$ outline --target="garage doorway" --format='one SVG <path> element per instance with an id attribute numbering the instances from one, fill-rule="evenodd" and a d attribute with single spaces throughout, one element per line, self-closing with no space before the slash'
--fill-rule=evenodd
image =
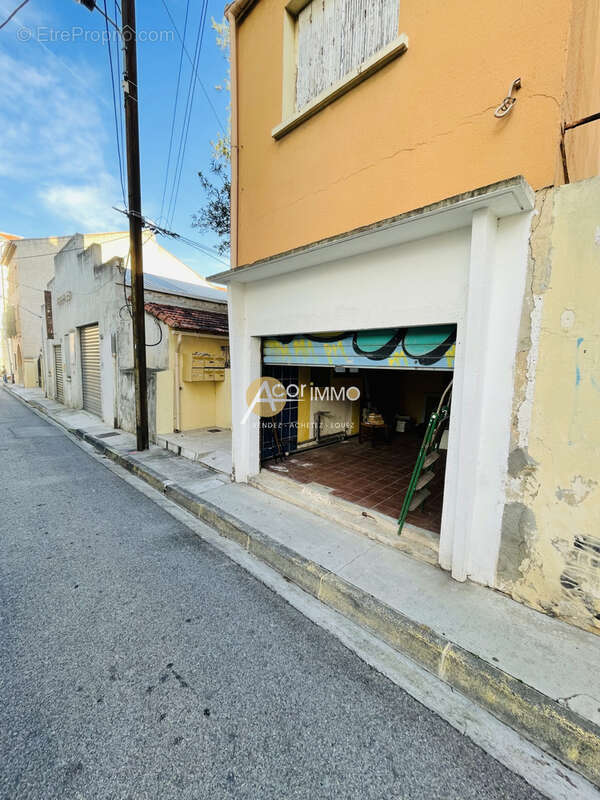
<path id="1" fill-rule="evenodd" d="M 263 375 L 277 378 L 286 386 L 295 384 L 300 387 L 298 401 L 289 400 L 281 413 L 274 418 L 263 419 L 261 435 L 261 461 L 263 468 L 303 484 L 317 484 L 327 488 L 332 496 L 361 506 L 367 514 L 373 512 L 398 520 L 428 424 L 453 376 L 456 328 L 450 325 L 418 328 L 365 331 L 265 339 L 263 343 Z M 420 494 L 411 505 L 407 523 L 434 533 L 440 534 L 448 436 L 446 423 L 436 443 L 437 454 L 419 476 Z M 340 390 L 358 389 L 358 399 L 352 400 Z"/>

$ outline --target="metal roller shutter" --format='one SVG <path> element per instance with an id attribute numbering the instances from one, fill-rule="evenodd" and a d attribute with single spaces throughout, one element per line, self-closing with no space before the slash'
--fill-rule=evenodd
<path id="1" fill-rule="evenodd" d="M 312 333 L 263 338 L 263 364 L 268 365 L 363 368 L 377 368 L 415 370 L 419 369 L 452 371 L 454 367 L 456 332 L 456 324 L 431 326 L 351 331 L 332 333 Z"/>
<path id="2" fill-rule="evenodd" d="M 98 324 L 80 328 L 80 337 L 82 376 L 83 409 L 102 417 L 100 358 L 99 333 Z"/>
<path id="3" fill-rule="evenodd" d="M 54 366 L 55 374 L 56 398 L 60 403 L 64 403 L 63 382 L 62 347 L 59 344 L 54 347 Z"/>

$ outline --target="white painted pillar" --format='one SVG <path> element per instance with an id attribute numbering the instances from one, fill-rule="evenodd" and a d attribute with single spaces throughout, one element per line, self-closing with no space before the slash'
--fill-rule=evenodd
<path id="1" fill-rule="evenodd" d="M 488 277 L 487 337 L 482 366 L 483 370 L 480 448 L 476 493 L 473 499 L 472 527 L 469 552 L 469 576 L 478 582 L 490 585 L 494 584 L 501 534 L 501 526 L 505 500 L 514 388 L 514 370 L 527 268 L 528 246 L 531 214 L 519 214 L 499 221 L 495 250 Z"/>
<path id="2" fill-rule="evenodd" d="M 483 437 L 485 389 L 491 286 L 497 228 L 497 219 L 487 207 L 474 212 L 472 220 L 471 244 L 465 320 L 460 374 L 456 376 L 458 384 L 453 402 L 458 402 L 459 415 L 456 446 L 458 453 L 458 465 L 455 495 L 452 500 L 454 507 L 452 558 L 452 575 L 456 579 L 464 582 L 470 573 L 470 552 L 473 535 L 475 501 L 480 484 L 484 478 L 482 474 L 485 458 Z"/>
<path id="3" fill-rule="evenodd" d="M 260 376 L 261 362 L 260 337 L 251 337 L 248 332 L 245 304 L 245 285 L 233 282 L 229 287 L 229 332 L 231 367 L 232 425 L 232 456 L 235 482 L 246 482 L 250 476 L 258 474 L 260 467 L 259 440 L 260 432 L 260 418 L 251 413 L 245 422 L 241 422 L 246 415 L 247 407 L 246 392 L 251 382 Z"/>

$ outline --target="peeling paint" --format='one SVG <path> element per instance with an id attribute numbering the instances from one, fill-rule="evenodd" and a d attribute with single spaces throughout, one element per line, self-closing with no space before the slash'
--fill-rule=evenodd
<path id="1" fill-rule="evenodd" d="M 597 210 L 600 206 L 600 177 L 539 192 L 535 206 L 539 212 L 532 225 L 527 281 L 515 368 L 511 446 L 507 467 L 506 495 L 496 587 L 532 607 L 593 632 L 600 633 L 600 544 L 598 524 L 600 517 L 600 458 L 600 416 L 597 397 L 600 386 L 600 327 L 598 323 L 597 298 L 600 293 L 600 239 Z"/>
<path id="2" fill-rule="evenodd" d="M 596 481 L 590 479 L 586 480 L 581 475 L 577 475 L 573 479 L 569 488 L 565 489 L 557 488 L 555 495 L 558 500 L 566 502 L 573 507 L 584 501 L 597 485 Z"/>

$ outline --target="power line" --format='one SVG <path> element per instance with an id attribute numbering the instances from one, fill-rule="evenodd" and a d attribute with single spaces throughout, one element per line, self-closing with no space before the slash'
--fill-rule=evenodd
<path id="1" fill-rule="evenodd" d="M 81 3 L 84 5 L 91 11 L 96 10 L 104 17 L 107 23 L 109 22 L 113 26 L 120 36 L 122 35 L 122 31 L 114 20 L 108 16 L 106 6 L 106 1 L 104 4 L 105 8 L 104 12 L 95 2 L 88 3 Z M 78 0 L 79 3 L 81 0 Z"/>
<path id="2" fill-rule="evenodd" d="M 119 113 L 119 124 L 121 148 L 124 161 L 124 156 L 125 144 L 124 146 L 125 136 L 123 114 L 123 103 L 119 97 L 118 87 L 117 89 L 117 93 Z M 119 47 L 120 38 L 115 36 L 115 63 L 119 68 L 119 62 L 120 58 Z M 114 0 L 115 14 L 116 19 L 121 13 L 121 9 L 117 0 Z M 118 69 L 118 74 L 122 73 L 122 69 Z"/>
<path id="3" fill-rule="evenodd" d="M 42 316 L 19 304 L 18 303 L 18 308 L 19 308 L 40 319 L 44 319 L 43 318 Z"/>
<path id="4" fill-rule="evenodd" d="M 19 6 L 7 17 L 5 21 L 0 24 L 0 29 L 4 28 L 8 23 L 18 12 L 20 10 L 30 1 L 28 0 L 23 0 Z"/>
<path id="5" fill-rule="evenodd" d="M 142 221 L 143 226 L 148 229 L 151 233 L 160 235 L 166 238 L 174 239 L 197 249 L 222 264 L 229 266 L 228 262 L 220 257 L 214 249 L 208 245 L 198 242 L 173 231 L 167 229 L 149 220 L 141 215 L 139 215 Z M 113 209 L 127 216 L 133 213 L 113 206 Z"/>
<path id="6" fill-rule="evenodd" d="M 48 256 L 55 256 L 64 253 L 79 251 L 82 251 L 86 248 L 80 247 L 74 247 L 65 249 L 57 250 L 34 254 L 27 256 L 19 256 L 17 251 L 16 261 L 19 261 L 32 258 L 36 258 Z M 125 233 L 108 240 L 107 238 L 106 243 L 110 243 L 125 238 L 129 238 L 129 233 Z M 18 241 L 14 243 L 18 245 Z"/>
<path id="7" fill-rule="evenodd" d="M 181 78 L 183 58 L 189 11 L 189 0 L 187 0 L 185 17 L 183 33 L 183 37 L 181 41 L 181 48 L 175 97 L 168 152 L 168 156 L 163 190 L 159 220 L 162 220 L 168 181 L 173 142 L 179 93 Z"/>
<path id="8" fill-rule="evenodd" d="M 200 15 L 198 27 L 195 40 L 194 53 L 183 118 L 179 141 L 177 156 L 176 158 L 174 172 L 167 209 L 166 220 L 167 225 L 173 224 L 168 221 L 172 219 L 171 212 L 179 170 L 180 162 L 182 158 L 182 151 L 191 98 L 195 87 L 194 76 L 196 72 L 200 38 L 202 27 L 202 23 L 205 1 L 203 0 Z"/>
<path id="9" fill-rule="evenodd" d="M 216 261 L 226 266 L 229 266 L 228 262 L 213 252 L 211 248 L 203 244 L 187 238 L 178 234 L 174 234 L 174 238 L 182 243 L 194 248 Z"/>
<path id="10" fill-rule="evenodd" d="M 190 90 L 188 94 L 189 106 L 188 114 L 182 130 L 182 139 L 180 143 L 181 156 L 179 160 L 179 171 L 176 170 L 176 181 L 173 188 L 173 203 L 169 218 L 169 224 L 172 224 L 175 213 L 179 191 L 188 138 L 196 84 L 196 79 L 199 63 L 208 6 L 208 0 L 204 0 L 202 8 L 196 44 L 195 55 L 195 65 L 190 78 Z"/>
<path id="11" fill-rule="evenodd" d="M 104 0 L 105 22 L 107 38 L 107 47 L 111 82 L 115 129 L 120 181 L 124 205 L 126 205 L 126 196 L 124 183 L 120 136 L 117 111 L 117 104 L 115 88 L 114 71 L 110 37 L 108 24 L 107 7 L 107 0 Z"/>
<path id="12" fill-rule="evenodd" d="M 201 79 L 198 77 L 196 78 L 207 101 L 212 111 L 217 123 L 223 134 L 227 133 L 226 132 L 208 92 L 204 84 Z M 182 44 L 184 53 L 187 57 L 189 62 L 193 67 L 193 61 L 187 49 L 171 13 L 167 5 L 166 0 L 162 0 L 163 5 L 168 15 L 174 30 Z"/>

